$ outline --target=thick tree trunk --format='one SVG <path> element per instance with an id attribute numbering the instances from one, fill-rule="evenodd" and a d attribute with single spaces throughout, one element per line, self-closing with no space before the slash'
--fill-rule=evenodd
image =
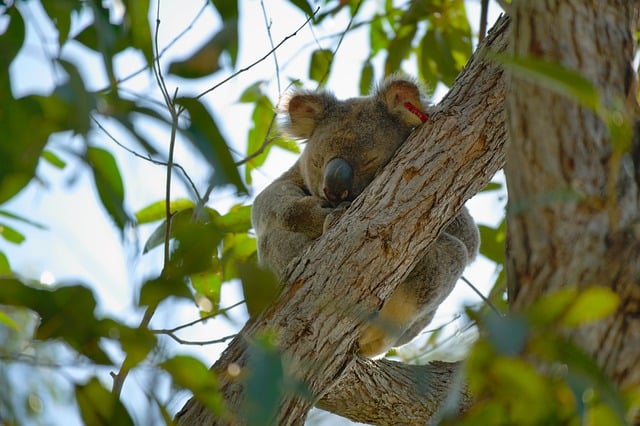
<path id="1" fill-rule="evenodd" d="M 502 71 L 484 58 L 487 46 L 496 52 L 506 49 L 508 19 L 502 18 L 469 63 L 429 121 L 411 136 L 384 171 L 351 206 L 348 213 L 291 266 L 287 285 L 274 305 L 255 320 L 247 324 L 212 368 L 219 380 L 226 404 L 232 414 L 228 419 L 217 419 L 192 398 L 177 417 L 179 424 L 190 425 L 241 423 L 242 383 L 227 372 L 247 366 L 247 342 L 266 329 L 276 333 L 286 375 L 303 383 L 313 397 L 307 398 L 295 393 L 287 393 L 282 400 L 275 425 L 302 424 L 309 409 L 315 404 L 358 421 L 392 425 L 428 423 L 452 393 L 456 394 L 463 408 L 470 400 L 464 387 L 456 386 L 456 365 L 436 363 L 425 366 L 405 366 L 387 361 L 372 361 L 359 358 L 356 352 L 356 338 L 366 326 L 366 313 L 379 308 L 465 201 L 479 191 L 503 165 L 506 133 L 504 126 Z"/>
<path id="2" fill-rule="evenodd" d="M 640 160 L 638 143 L 630 151 L 623 143 L 629 143 L 631 135 L 624 135 L 614 143 L 607 124 L 596 113 L 581 106 L 574 99 L 558 94 L 539 83 L 519 77 L 517 73 L 509 73 L 506 103 L 510 141 L 505 169 L 509 196 L 508 223 L 508 277 L 512 310 L 522 310 L 543 295 L 565 287 L 608 286 L 620 296 L 621 304 L 613 316 L 568 332 L 575 342 L 589 353 L 612 379 L 623 388 L 640 383 L 640 217 L 639 192 Z M 513 2 L 513 34 L 510 46 L 514 55 L 557 63 L 584 76 L 596 86 L 604 105 L 614 117 L 613 125 L 620 125 L 635 115 L 637 90 L 632 62 L 635 51 L 634 41 L 639 5 L 637 1 L 619 0 L 521 0 Z"/>

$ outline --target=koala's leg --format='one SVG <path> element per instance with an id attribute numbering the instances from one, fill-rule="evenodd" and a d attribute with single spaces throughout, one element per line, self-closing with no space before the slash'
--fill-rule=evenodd
<path id="1" fill-rule="evenodd" d="M 415 311 L 411 322 L 407 324 L 401 335 L 394 345 L 399 346 L 407 343 L 419 334 L 431 321 L 438 307 L 450 293 L 469 261 L 469 255 L 466 244 L 451 234 L 444 232 L 439 236 L 423 259 L 418 263 L 405 282 L 401 283 L 396 291 L 400 291 L 404 294 L 409 294 L 414 298 L 413 305 L 418 307 Z"/>
<path id="2" fill-rule="evenodd" d="M 371 320 L 369 325 L 364 331 L 358 342 L 361 355 L 371 358 L 383 354 L 395 345 L 398 338 L 412 321 L 419 310 L 416 300 L 412 293 L 407 291 L 408 289 L 401 284 L 382 308 Z"/>

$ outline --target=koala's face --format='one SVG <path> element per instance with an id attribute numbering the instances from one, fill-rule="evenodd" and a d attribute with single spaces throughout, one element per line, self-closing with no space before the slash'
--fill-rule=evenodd
<path id="1" fill-rule="evenodd" d="M 306 147 L 300 159 L 300 168 L 307 190 L 313 195 L 326 199 L 336 205 L 343 201 L 350 201 L 357 197 L 373 179 L 378 172 L 390 159 L 415 126 L 426 120 L 419 90 L 413 82 L 396 78 L 386 80 L 372 96 L 339 101 L 331 94 L 324 92 L 317 93 L 305 92 L 294 94 L 288 104 L 289 120 L 288 131 L 293 136 L 307 139 Z"/>

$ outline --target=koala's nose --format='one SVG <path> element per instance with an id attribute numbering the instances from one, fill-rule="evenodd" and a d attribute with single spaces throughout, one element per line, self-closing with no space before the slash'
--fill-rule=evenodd
<path id="1" fill-rule="evenodd" d="M 336 203 L 347 200 L 351 196 L 353 180 L 353 168 L 348 161 L 339 157 L 335 157 L 326 164 L 324 171 L 323 184 L 323 191 L 327 200 Z"/>

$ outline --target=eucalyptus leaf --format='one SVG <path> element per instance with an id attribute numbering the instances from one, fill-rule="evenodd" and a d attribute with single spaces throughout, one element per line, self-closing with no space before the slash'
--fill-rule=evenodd
<path id="1" fill-rule="evenodd" d="M 98 193 L 100 199 L 107 212 L 121 230 L 130 220 L 124 206 L 124 186 L 120 172 L 114 157 L 111 153 L 104 149 L 95 147 L 90 147 L 87 149 L 86 160 L 93 172 L 94 180 Z"/>
<path id="2" fill-rule="evenodd" d="M 134 424 L 129 414 L 123 404 L 117 397 L 104 387 L 100 381 L 95 377 L 90 379 L 85 385 L 76 385 L 75 392 L 76 399 L 83 422 L 88 425 L 120 425 L 125 426 Z"/>

